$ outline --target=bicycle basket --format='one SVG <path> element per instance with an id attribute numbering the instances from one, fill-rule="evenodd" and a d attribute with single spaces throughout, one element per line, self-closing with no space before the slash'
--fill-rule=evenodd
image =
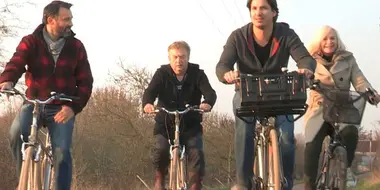
<path id="1" fill-rule="evenodd" d="M 242 112 L 246 113 L 250 112 L 251 116 L 266 115 L 273 115 L 302 114 L 306 109 L 305 105 L 307 98 L 307 87 L 305 78 L 303 74 L 299 74 L 296 72 L 291 72 L 287 73 L 275 73 L 277 74 L 260 73 L 252 75 L 250 74 L 241 74 L 240 79 L 240 84 L 241 106 L 239 109 Z"/>
<path id="2" fill-rule="evenodd" d="M 366 99 L 360 93 L 353 91 L 345 91 L 337 89 L 331 89 L 331 90 L 324 92 L 323 111 L 323 119 L 328 122 L 333 123 L 340 123 L 356 125 L 360 125 L 366 104 Z"/>

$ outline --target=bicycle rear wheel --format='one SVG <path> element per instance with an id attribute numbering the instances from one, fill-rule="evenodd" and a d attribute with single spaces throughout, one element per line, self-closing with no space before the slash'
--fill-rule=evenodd
<path id="1" fill-rule="evenodd" d="M 333 157 L 329 160 L 328 179 L 327 183 L 329 187 L 333 190 L 345 190 L 346 188 L 347 162 L 347 152 L 345 148 L 341 146 L 337 146 L 334 150 L 333 153 Z"/>
<path id="2" fill-rule="evenodd" d="M 269 161 L 269 165 L 268 163 L 269 169 L 269 174 L 271 179 L 269 181 L 273 183 L 274 190 L 281 190 L 281 185 L 280 176 L 281 168 L 280 162 L 279 147 L 278 142 L 277 133 L 275 129 L 271 129 L 269 134 L 270 136 L 270 142 L 268 147 Z M 268 184 L 271 185 L 273 184 Z"/>

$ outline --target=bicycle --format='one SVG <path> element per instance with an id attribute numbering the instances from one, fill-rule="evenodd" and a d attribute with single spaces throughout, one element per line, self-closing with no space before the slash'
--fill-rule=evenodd
<path id="1" fill-rule="evenodd" d="M 349 125 L 360 125 L 362 120 L 367 100 L 369 100 L 376 95 L 372 90 L 367 88 L 365 93 L 348 90 L 344 90 L 327 88 L 320 87 L 320 80 L 311 80 L 310 89 L 320 92 L 324 96 L 323 107 L 323 120 L 328 123 L 330 127 L 333 127 L 333 134 L 328 134 L 330 138 L 329 142 L 322 154 L 319 160 L 319 167 L 316 182 L 317 189 L 326 190 L 345 190 L 346 188 L 347 167 L 348 163 L 347 158 L 347 152 L 345 147 L 342 143 L 339 131 L 342 124 Z"/>
<path id="2" fill-rule="evenodd" d="M 42 135 L 46 135 L 45 146 L 39 137 L 40 128 L 39 123 L 40 125 L 39 119 L 41 106 L 48 104 L 54 100 L 71 101 L 75 99 L 79 99 L 78 97 L 68 96 L 62 93 L 51 92 L 51 96 L 47 100 L 31 99 L 27 98 L 26 95 L 17 90 L 14 88 L 10 90 L 1 90 L 0 93 L 8 94 L 13 96 L 18 95 L 22 97 L 25 102 L 34 104 L 33 117 L 30 134 L 28 137 L 28 142 L 23 141 L 21 149 L 23 162 L 22 162 L 21 171 L 19 181 L 18 190 L 35 189 L 43 189 L 45 190 L 52 189 L 52 183 L 53 179 L 52 170 L 54 166 L 53 164 L 54 162 L 52 154 L 52 150 L 51 146 L 50 137 L 48 133 Z M 43 153 L 42 168 L 41 167 L 41 153 Z M 23 137 L 21 134 L 21 140 Z"/>
<path id="3" fill-rule="evenodd" d="M 187 177 L 186 173 L 187 163 L 185 145 L 180 144 L 179 140 L 180 136 L 180 115 L 184 115 L 190 111 L 194 111 L 202 113 L 205 112 L 197 107 L 199 106 L 191 106 L 187 105 L 185 110 L 181 111 L 177 110 L 172 111 L 168 111 L 167 109 L 160 107 L 156 108 L 155 113 L 163 111 L 170 115 L 175 115 L 175 133 L 174 137 L 173 142 L 168 137 L 168 141 L 170 145 L 169 151 L 170 157 L 169 181 L 169 190 L 187 190 Z"/>
<path id="4" fill-rule="evenodd" d="M 287 187 L 287 182 L 283 174 L 282 159 L 280 155 L 281 151 L 278 140 L 277 131 L 275 125 L 276 115 L 291 115 L 300 114 L 292 122 L 298 120 L 306 111 L 308 107 L 306 103 L 307 98 L 306 93 L 307 88 L 304 75 L 293 72 L 288 73 L 286 68 L 282 68 L 282 73 L 274 74 L 261 73 L 255 74 L 241 74 L 238 80 L 240 83 L 241 106 L 236 109 L 236 116 L 248 123 L 254 124 L 243 117 L 254 117 L 256 121 L 254 135 L 254 151 L 255 153 L 253 170 L 255 175 L 252 180 L 252 184 L 256 186 L 256 189 L 270 189 L 279 190 L 283 187 Z"/>

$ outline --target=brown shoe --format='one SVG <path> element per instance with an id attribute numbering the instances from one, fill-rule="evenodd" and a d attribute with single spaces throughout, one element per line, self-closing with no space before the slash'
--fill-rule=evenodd
<path id="1" fill-rule="evenodd" d="M 189 176 L 190 188 L 188 189 L 193 190 L 201 190 L 202 188 L 202 178 L 198 173 L 190 172 L 189 171 Z"/>
<path id="2" fill-rule="evenodd" d="M 165 170 L 162 170 L 156 169 L 155 174 L 155 183 L 154 190 L 165 190 Z"/>

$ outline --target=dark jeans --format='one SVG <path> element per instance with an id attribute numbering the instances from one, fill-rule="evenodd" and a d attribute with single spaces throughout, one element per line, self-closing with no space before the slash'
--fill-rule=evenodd
<path id="1" fill-rule="evenodd" d="M 187 156 L 188 161 L 187 164 L 187 168 L 189 172 L 198 173 L 202 178 L 204 175 L 205 163 L 204 159 L 203 144 L 203 139 L 200 133 L 196 135 L 183 140 L 182 144 L 185 145 L 185 149 Z M 169 150 L 170 146 L 167 138 L 160 134 L 156 134 L 155 137 L 155 145 L 152 154 L 152 159 L 155 169 L 162 170 L 167 169 L 170 159 Z"/>
<path id="2" fill-rule="evenodd" d="M 328 123 L 324 123 L 319 131 L 311 142 L 306 143 L 304 155 L 304 170 L 305 174 L 304 178 L 305 182 L 305 189 L 310 190 L 316 190 L 316 177 L 317 179 L 319 160 L 323 142 L 326 135 L 333 135 L 334 130 Z M 350 167 L 354 158 L 357 144 L 358 140 L 358 130 L 356 126 L 348 126 L 341 130 L 340 132 L 342 144 L 346 146 L 347 153 L 348 167 Z"/>
<path id="3" fill-rule="evenodd" d="M 74 117 L 67 122 L 63 124 L 55 123 L 54 118 L 55 114 L 61 110 L 61 106 L 57 105 L 49 105 L 45 106 L 42 106 L 40 110 L 41 112 L 42 123 L 48 127 L 49 133 L 51 140 L 55 162 L 55 187 L 60 190 L 69 190 L 71 185 L 72 175 L 72 159 L 70 150 L 72 141 L 72 135 L 74 124 Z M 21 108 L 20 112 L 16 116 L 11 126 L 10 133 L 11 143 L 11 147 L 16 164 L 16 172 L 18 179 L 21 171 L 22 158 L 21 147 L 23 141 L 20 137 L 20 134 L 22 134 L 24 138 L 23 138 L 26 142 L 30 133 L 30 129 L 32 122 L 32 113 L 34 105 L 30 104 L 24 104 Z"/>
<path id="4" fill-rule="evenodd" d="M 254 145 L 254 135 L 255 123 L 247 123 L 239 118 L 235 116 L 235 122 L 236 127 L 235 132 L 235 147 L 236 169 L 237 186 L 241 189 L 250 188 L 252 184 L 251 185 L 251 180 L 253 176 Z M 292 176 L 294 168 L 295 156 L 294 131 L 294 123 L 287 120 L 286 116 L 278 116 L 276 119 L 276 125 L 278 128 L 280 133 L 279 136 L 279 142 L 281 151 L 282 163 L 284 173 L 284 177 L 286 178 L 288 185 L 287 189 L 291 190 L 293 186 L 293 176 Z M 236 116 L 236 109 L 240 104 L 240 96 L 239 92 L 236 92 L 233 101 L 233 110 Z M 247 120 L 252 121 L 254 120 L 253 116 L 252 118 L 246 118 Z M 289 116 L 289 119 L 293 119 L 293 116 Z"/>

